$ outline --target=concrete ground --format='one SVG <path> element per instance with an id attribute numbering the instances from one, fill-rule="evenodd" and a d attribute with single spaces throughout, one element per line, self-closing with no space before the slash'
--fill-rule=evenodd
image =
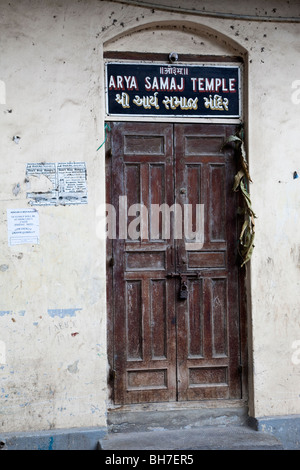
<path id="1" fill-rule="evenodd" d="M 105 438 L 100 441 L 100 449 L 103 450 L 205 450 L 283 450 L 282 444 L 273 436 L 257 431 L 245 426 L 221 426 L 204 426 L 199 428 L 172 430 L 165 430 L 123 433 L 109 433 Z"/>
<path id="2" fill-rule="evenodd" d="M 272 435 L 256 431 L 247 425 L 248 419 L 246 408 L 218 409 L 196 409 L 153 410 L 114 410 L 108 415 L 109 433 L 99 441 L 99 449 L 108 451 L 117 450 L 127 451 L 132 450 L 238 450 L 284 450 L 282 443 Z"/>

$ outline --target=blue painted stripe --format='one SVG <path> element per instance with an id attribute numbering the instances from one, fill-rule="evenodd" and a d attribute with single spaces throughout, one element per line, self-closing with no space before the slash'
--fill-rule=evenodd
<path id="1" fill-rule="evenodd" d="M 12 311 L 3 310 L 5 311 L 0 311 L 0 316 L 8 315 L 12 313 Z"/>
<path id="2" fill-rule="evenodd" d="M 26 311 L 25 310 L 21 310 L 17 312 L 15 312 L 11 310 L 0 310 L 0 316 L 9 315 L 13 314 L 16 315 L 18 314 L 20 316 L 25 316 Z"/>
<path id="3" fill-rule="evenodd" d="M 57 316 L 61 318 L 63 318 L 67 316 L 71 316 L 72 317 L 76 316 L 76 312 L 82 310 L 82 308 L 70 308 L 68 309 L 48 309 L 48 315 L 52 317 L 56 317 Z"/>

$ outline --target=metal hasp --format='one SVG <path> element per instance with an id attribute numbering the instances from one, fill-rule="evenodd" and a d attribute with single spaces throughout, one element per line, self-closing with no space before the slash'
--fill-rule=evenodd
<path id="1" fill-rule="evenodd" d="M 172 277 L 170 278 L 179 277 L 180 279 L 180 287 L 179 294 L 178 296 L 179 300 L 186 300 L 188 297 L 188 287 L 187 283 L 188 277 L 195 278 L 199 278 L 201 274 L 198 272 L 189 272 L 183 273 L 179 272 L 179 273 L 172 272 L 167 274 L 167 277 Z"/>
<path id="2" fill-rule="evenodd" d="M 182 300 L 186 300 L 188 297 L 188 290 L 187 281 L 182 277 L 181 276 L 180 281 L 181 281 L 179 295 L 179 299 Z"/>

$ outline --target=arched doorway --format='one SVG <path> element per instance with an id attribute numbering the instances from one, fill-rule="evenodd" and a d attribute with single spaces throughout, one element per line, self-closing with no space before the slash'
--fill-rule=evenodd
<path id="1" fill-rule="evenodd" d="M 107 117 L 111 130 L 107 146 L 107 200 L 120 215 L 120 197 L 126 197 L 126 207 L 147 202 L 147 210 L 150 203 L 174 205 L 195 204 L 204 205 L 204 244 L 198 252 L 190 253 L 182 242 L 174 237 L 174 218 L 169 238 L 156 240 L 128 237 L 129 224 L 134 221 L 133 212 L 127 221 L 125 238 L 109 240 L 107 245 L 108 265 L 108 336 L 112 400 L 114 404 L 199 401 L 212 400 L 242 400 L 246 398 L 245 309 L 243 298 L 244 281 L 237 262 L 238 201 L 231 188 L 236 170 L 236 163 L 232 149 L 219 152 L 227 137 L 235 132 L 243 119 L 230 119 L 206 117 L 166 116 L 113 116 L 108 113 Z M 174 39 L 179 32 L 184 40 L 180 47 L 188 51 L 187 39 L 191 39 L 192 26 L 162 24 L 145 28 L 111 42 L 105 53 L 105 61 L 128 64 L 151 63 L 168 64 L 168 54 L 154 52 L 159 43 L 157 32 Z M 205 55 L 179 53 L 180 65 L 207 63 L 215 65 L 242 64 L 241 56 L 233 55 L 235 46 L 205 30 L 192 33 L 197 36 L 196 44 L 208 41 L 210 46 Z M 139 47 L 155 31 L 157 38 L 148 45 L 152 51 L 146 54 L 139 52 Z M 135 43 L 137 51 L 127 50 Z M 123 86 L 120 79 L 119 92 Z"/>

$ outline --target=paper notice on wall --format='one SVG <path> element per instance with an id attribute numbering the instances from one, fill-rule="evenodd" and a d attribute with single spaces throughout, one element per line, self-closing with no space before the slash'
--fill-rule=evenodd
<path id="1" fill-rule="evenodd" d="M 7 209 L 7 216 L 8 238 L 8 245 L 13 246 L 21 244 L 39 244 L 40 235 L 39 232 L 39 214 L 37 210 L 33 209 Z"/>
<path id="2" fill-rule="evenodd" d="M 52 184 L 52 188 L 44 192 L 27 192 L 27 198 L 31 199 L 30 205 L 64 205 L 87 204 L 87 172 L 85 162 L 70 162 L 66 163 L 27 163 L 26 174 L 28 179 L 33 176 L 38 178 L 42 175 L 48 179 Z"/>

